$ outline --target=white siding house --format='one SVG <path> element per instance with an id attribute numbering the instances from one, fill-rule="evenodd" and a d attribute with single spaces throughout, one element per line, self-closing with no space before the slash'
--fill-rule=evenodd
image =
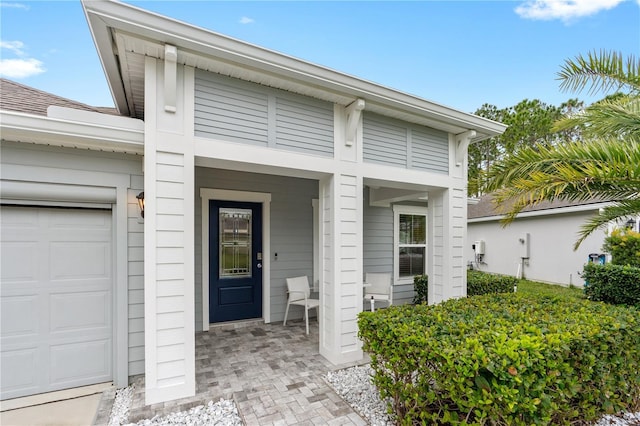
<path id="1" fill-rule="evenodd" d="M 466 295 L 466 153 L 468 144 L 503 133 L 503 125 L 114 1 L 87 1 L 82 3 L 119 115 L 51 107 L 46 115 L 3 106 L 1 113 L 2 139 L 1 193 L 3 209 L 21 209 L 18 214 L 2 215 L 2 245 L 17 251 L 11 263 L 30 258 L 44 261 L 32 240 L 18 238 L 12 229 L 57 226 L 49 217 L 56 216 L 77 235 L 86 233 L 105 259 L 93 269 L 79 267 L 76 256 L 88 255 L 72 250 L 54 252 L 68 270 L 58 277 L 45 270 L 29 276 L 24 268 L 2 269 L 2 399 L 103 381 L 125 386 L 130 375 L 145 374 L 146 404 L 192 396 L 195 392 L 195 338 L 213 323 L 256 318 L 268 323 L 282 321 L 286 301 L 285 278 L 306 274 L 320 293 L 320 353 L 335 364 L 362 359 L 363 353 L 357 334 L 357 314 L 363 310 L 363 277 L 366 272 L 392 273 L 395 303 L 409 302 L 414 294 L 410 272 L 429 274 L 433 302 Z M 101 277 L 94 296 L 77 291 L 76 299 L 96 304 L 98 300 L 109 300 L 101 314 L 87 315 L 84 325 L 74 323 L 79 307 L 68 301 L 69 314 L 60 318 L 61 328 L 91 325 L 97 333 L 76 343 L 93 342 L 103 366 L 86 365 L 87 376 L 81 383 L 66 381 L 63 374 L 42 363 L 41 374 L 63 377 L 40 385 L 18 375 L 5 382 L 5 365 L 24 367 L 37 361 L 26 353 L 56 355 L 49 335 L 26 339 L 37 326 L 22 320 L 56 307 L 42 289 L 45 282 L 57 280 L 68 272 Z M 420 242 L 408 241 L 412 223 L 423 223 Z M 140 216 L 136 196 L 144 190 L 144 219 Z M 102 234 L 87 228 L 83 221 L 99 224 Z M 32 223 L 19 219 L 24 211 L 34 218 Z"/>
<path id="2" fill-rule="evenodd" d="M 494 205 L 490 195 L 485 195 L 476 203 L 469 204 L 465 257 L 474 269 L 488 272 L 527 278 L 531 280 L 562 285 L 584 285 L 580 275 L 591 254 L 602 255 L 602 247 L 607 233 L 604 229 L 596 231 L 584 240 L 577 250 L 573 249 L 581 226 L 592 216 L 599 214 L 599 209 L 608 203 L 595 201 L 583 203 L 569 202 L 545 202 L 533 208 L 529 208 L 520 213 L 512 224 L 504 228 L 500 221 L 503 216 L 499 207 Z M 610 224 L 609 231 L 617 226 L 626 226 L 623 224 Z M 482 254 L 473 247 L 482 247 Z M 637 220 L 633 226 L 637 229 Z"/>

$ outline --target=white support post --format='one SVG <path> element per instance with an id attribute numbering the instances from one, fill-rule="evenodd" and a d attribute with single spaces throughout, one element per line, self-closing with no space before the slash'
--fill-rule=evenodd
<path id="1" fill-rule="evenodd" d="M 320 344 L 320 353 L 334 364 L 338 364 L 360 360 L 363 355 L 361 342 L 357 336 L 357 315 L 362 309 L 363 292 L 362 285 L 362 208 L 363 202 L 362 177 L 343 174 L 336 174 L 320 181 L 320 193 L 322 232 L 322 266 Z"/>
<path id="2" fill-rule="evenodd" d="M 172 96 L 165 83 L 167 61 L 159 61 L 148 56 L 145 60 L 145 138 L 144 167 L 145 207 L 144 282 L 145 312 L 145 404 L 152 404 L 195 395 L 195 334 L 194 313 L 195 309 L 194 268 L 194 197 L 193 106 L 194 70 L 186 67 L 178 69 L 174 79 L 181 84 L 180 90 L 174 91 L 176 97 L 172 102 L 180 107 L 172 111 L 166 108 L 167 102 L 166 95 Z"/>

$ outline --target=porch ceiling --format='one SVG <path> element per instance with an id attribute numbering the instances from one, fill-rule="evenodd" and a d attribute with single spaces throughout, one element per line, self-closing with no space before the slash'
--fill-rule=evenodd
<path id="1" fill-rule="evenodd" d="M 366 110 L 456 134 L 472 129 L 477 133 L 476 141 L 502 133 L 507 126 L 429 101 L 300 60 L 143 10 L 123 3 L 112 1 L 99 2 L 83 0 L 83 6 L 117 107 L 121 113 L 139 118 L 144 116 L 144 56 L 164 59 L 164 44 L 171 44 L 178 48 L 178 63 L 281 89 L 324 100 L 345 106 L 360 98 L 366 100 Z"/>

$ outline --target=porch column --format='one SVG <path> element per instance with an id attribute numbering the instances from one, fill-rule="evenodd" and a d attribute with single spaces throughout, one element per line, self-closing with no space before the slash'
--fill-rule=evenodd
<path id="1" fill-rule="evenodd" d="M 464 189 L 458 188 L 450 188 L 446 190 L 429 192 L 428 215 L 429 237 L 429 259 L 427 265 L 429 280 L 429 303 L 437 303 L 452 298 L 462 297 L 466 296 L 466 268 L 464 260 L 464 238 L 466 222 L 466 197 Z"/>
<path id="2" fill-rule="evenodd" d="M 195 395 L 194 253 L 194 191 L 193 116 L 193 69 L 172 64 L 147 57 L 145 61 L 145 124 L 144 181 L 145 193 L 144 242 L 145 362 L 145 404 L 151 404 Z M 174 68 L 165 73 L 165 66 Z"/>
<path id="3" fill-rule="evenodd" d="M 320 353 L 333 363 L 337 364 L 359 360 L 363 355 L 361 342 L 357 336 L 357 314 L 362 311 L 363 300 L 362 277 L 362 216 L 363 194 L 362 177 L 345 174 L 335 174 L 320 181 L 321 240 L 322 244 L 321 262 L 320 327 Z"/>

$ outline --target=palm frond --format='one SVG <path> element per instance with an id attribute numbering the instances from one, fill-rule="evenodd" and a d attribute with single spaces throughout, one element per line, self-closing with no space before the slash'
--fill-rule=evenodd
<path id="1" fill-rule="evenodd" d="M 596 198 L 615 201 L 638 198 L 638 189 L 640 185 L 640 144 L 634 141 L 628 142 L 617 140 L 599 140 L 582 143 L 571 143 L 554 147 L 528 147 L 495 164 L 489 172 L 484 192 L 493 192 L 495 202 L 505 206 L 503 225 L 510 223 L 522 209 L 536 205 L 543 201 L 563 200 L 568 201 L 584 201 Z"/>
<path id="2" fill-rule="evenodd" d="M 576 127 L 581 127 L 583 138 L 601 138 L 605 135 L 611 138 L 631 139 L 636 141 L 640 141 L 640 97 L 636 96 L 623 96 L 616 99 L 609 100 L 605 100 L 592 104 L 580 113 L 560 120 L 554 124 L 553 131 L 559 131 L 569 129 Z"/>
<path id="3" fill-rule="evenodd" d="M 560 89 L 564 91 L 580 92 L 588 86 L 588 93 L 592 94 L 625 88 L 633 92 L 640 92 L 640 60 L 633 55 L 629 55 L 626 62 L 622 53 L 616 52 L 608 52 L 603 50 L 599 52 L 589 52 L 586 57 L 579 55 L 574 59 L 568 59 L 557 74 L 560 81 Z"/>
<path id="4" fill-rule="evenodd" d="M 599 214 L 590 219 L 582 225 L 578 234 L 579 238 L 574 245 L 574 250 L 577 250 L 582 242 L 591 234 L 595 231 L 606 227 L 610 222 L 630 216 L 637 216 L 640 212 L 640 199 L 634 199 L 630 200 L 624 200 L 603 208 Z"/>

